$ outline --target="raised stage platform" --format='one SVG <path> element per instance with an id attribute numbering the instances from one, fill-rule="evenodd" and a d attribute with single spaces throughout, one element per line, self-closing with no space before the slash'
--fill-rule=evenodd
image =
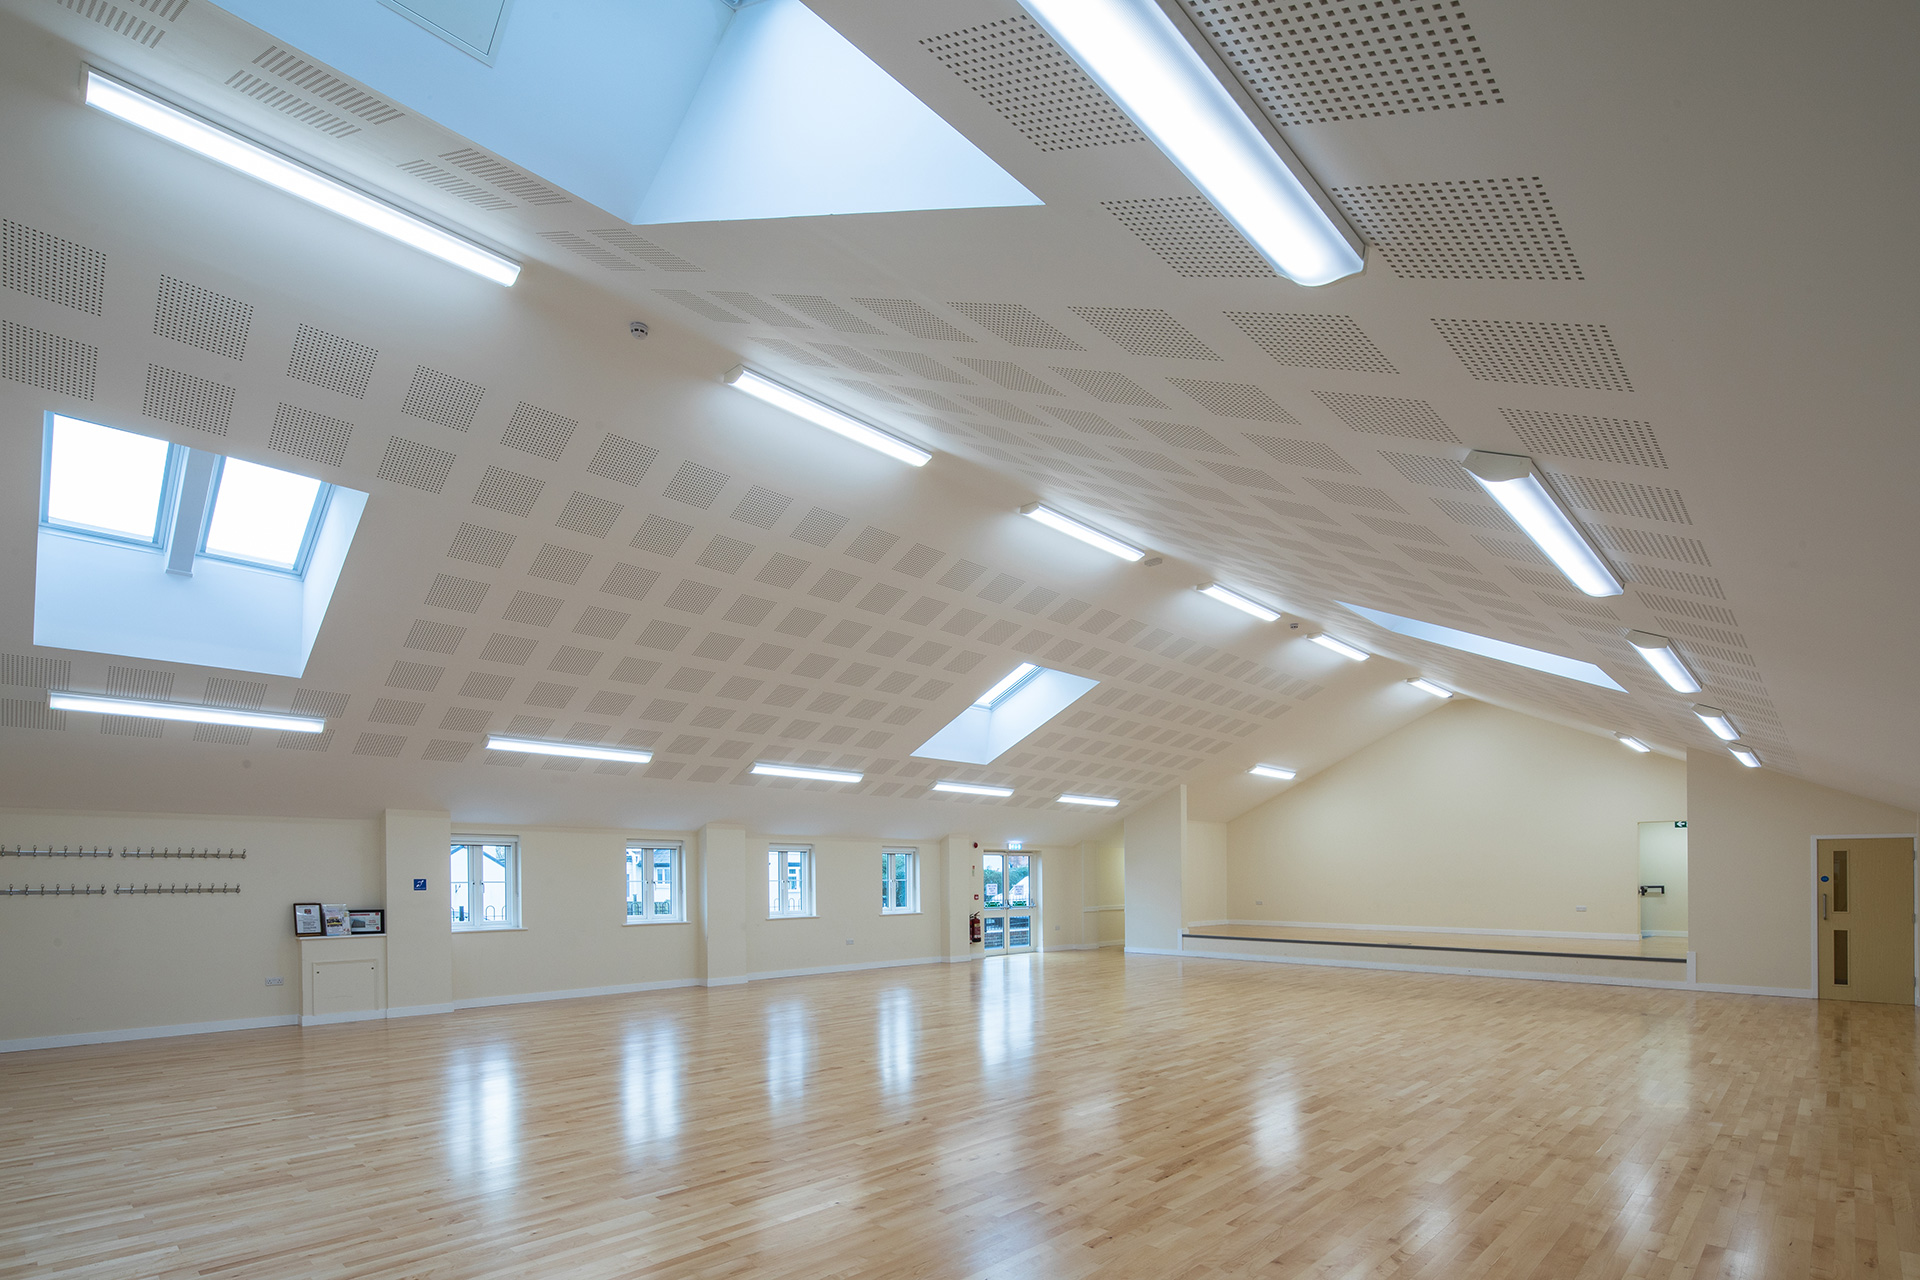
<path id="1" fill-rule="evenodd" d="M 1660 937 L 1620 940 L 1261 925 L 1193 925 L 1182 932 L 1182 951 L 1225 958 L 1523 976 L 1629 983 L 1681 984 L 1692 980 L 1687 938 Z"/>

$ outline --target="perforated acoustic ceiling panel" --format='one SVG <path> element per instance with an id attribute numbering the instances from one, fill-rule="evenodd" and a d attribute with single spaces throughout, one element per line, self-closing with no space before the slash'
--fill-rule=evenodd
<path id="1" fill-rule="evenodd" d="M 1633 389 L 1607 327 L 1600 324 L 1434 318 L 1433 322 L 1448 346 L 1473 377 L 1480 380 L 1607 391 L 1629 391 Z"/>
<path id="2" fill-rule="evenodd" d="M 1288 366 L 1391 374 L 1399 372 L 1350 316 L 1230 311 L 1225 315 L 1276 362 Z"/>
<path id="3" fill-rule="evenodd" d="M 1504 102 L 1461 0 L 1429 0 L 1425 3 L 1370 0 L 1181 0 L 1182 5 L 1277 125 L 1289 126 L 1487 105 Z"/>
<path id="4" fill-rule="evenodd" d="M 1103 201 L 1101 205 L 1180 276 L 1191 278 L 1251 279 L 1278 278 L 1272 267 L 1209 202 L 1197 196 L 1172 196 Z"/>
<path id="5" fill-rule="evenodd" d="M 146 48 L 157 48 L 175 21 L 187 7 L 188 0 L 53 0 L 58 4 Z"/>
<path id="6" fill-rule="evenodd" d="M 1133 124 L 1037 24 L 1023 14 L 921 40 L 923 47 L 991 105 L 1024 136 L 1045 152 L 1129 143 L 1144 140 Z"/>
<path id="7" fill-rule="evenodd" d="M 99 352 L 94 345 L 9 321 L 0 321 L 0 377 L 82 400 L 92 400 L 95 392 Z"/>
<path id="8" fill-rule="evenodd" d="M 7 218 L 0 222 L 0 285 L 95 316 L 101 315 L 106 275 L 106 254 Z"/>
<path id="9" fill-rule="evenodd" d="M 1396 275 L 1409 279 L 1575 281 L 1584 277 L 1542 181 L 1536 177 L 1334 187 L 1328 191 Z"/>

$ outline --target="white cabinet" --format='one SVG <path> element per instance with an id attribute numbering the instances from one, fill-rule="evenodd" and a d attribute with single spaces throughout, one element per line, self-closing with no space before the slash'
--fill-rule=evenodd
<path id="1" fill-rule="evenodd" d="M 363 935 L 340 938 L 305 938 L 300 940 L 303 985 L 302 1026 L 385 1017 L 386 1004 L 385 935 Z"/>

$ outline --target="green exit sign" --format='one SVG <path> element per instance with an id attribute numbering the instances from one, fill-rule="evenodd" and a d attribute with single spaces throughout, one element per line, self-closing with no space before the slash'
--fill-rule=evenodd
<path id="1" fill-rule="evenodd" d="M 1672 825 L 1677 829 L 1685 829 L 1688 825 L 1687 821 L 1682 820 L 1680 821 L 1675 821 Z"/>

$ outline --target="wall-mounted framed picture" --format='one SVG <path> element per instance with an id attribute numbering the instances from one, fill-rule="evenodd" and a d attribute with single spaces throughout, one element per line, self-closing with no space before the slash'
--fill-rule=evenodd
<path id="1" fill-rule="evenodd" d="M 348 916 L 350 911 L 345 904 L 323 904 L 321 913 L 326 937 L 341 937 L 348 936 L 350 932 Z"/>
<path id="2" fill-rule="evenodd" d="M 384 934 L 384 911 L 380 909 L 351 910 L 348 914 L 350 933 L 357 935 L 362 934 Z"/>
<path id="3" fill-rule="evenodd" d="M 294 931 L 297 937 L 313 937 L 324 936 L 325 932 L 322 916 L 322 903 L 293 903 Z"/>

